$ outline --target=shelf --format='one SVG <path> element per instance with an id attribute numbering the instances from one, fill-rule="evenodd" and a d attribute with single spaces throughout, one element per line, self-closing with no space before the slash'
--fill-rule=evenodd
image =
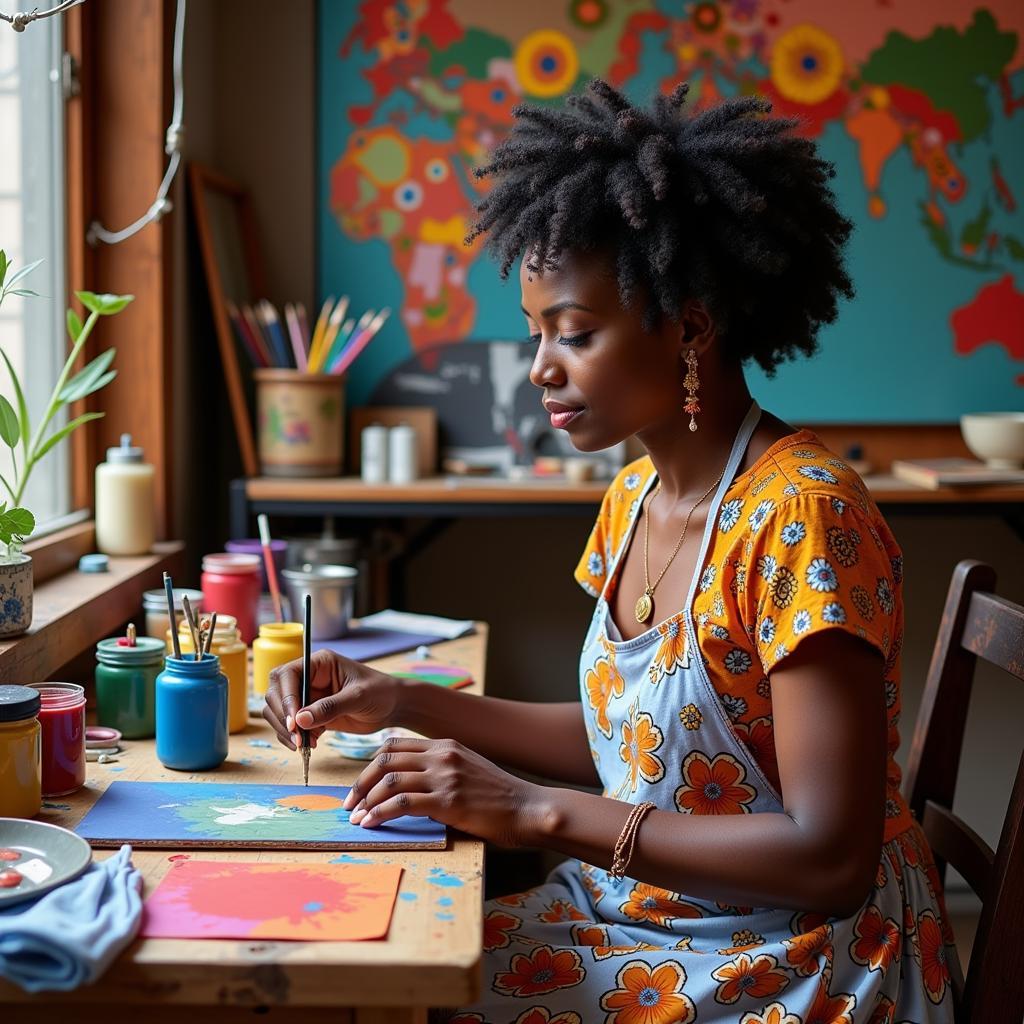
<path id="1" fill-rule="evenodd" d="M 71 570 L 35 586 L 33 602 L 34 606 L 33 626 L 25 634 L 0 643 L 0 684 L 48 681 L 56 671 L 139 614 L 144 590 L 161 587 L 163 571 L 178 572 L 184 547 L 180 541 L 156 544 L 151 554 L 137 557 L 111 557 L 109 572 L 92 574 Z"/>

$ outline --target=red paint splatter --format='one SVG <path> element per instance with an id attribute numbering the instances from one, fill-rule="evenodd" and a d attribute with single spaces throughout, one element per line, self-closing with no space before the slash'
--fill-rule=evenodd
<path id="1" fill-rule="evenodd" d="M 17 871 L 13 869 L 6 869 L 0 873 L 0 888 L 12 888 L 18 886 L 24 877 Z"/>
<path id="2" fill-rule="evenodd" d="M 317 872 L 306 872 L 289 864 L 286 878 L 276 877 L 273 870 L 266 872 L 266 884 L 260 886 L 258 896 L 254 899 L 251 886 L 256 879 L 251 873 L 240 879 L 231 866 L 196 864 L 189 874 L 185 896 L 191 909 L 197 913 L 244 920 L 262 921 L 272 919 L 284 919 L 298 923 L 310 913 L 303 909 L 308 903 L 319 903 L 330 912 L 355 912 L 361 908 L 361 902 L 352 897 L 374 895 L 362 889 L 358 883 L 334 881 Z"/>
<path id="3" fill-rule="evenodd" d="M 983 286 L 971 302 L 952 313 L 951 322 L 955 337 L 954 348 L 958 354 L 969 354 L 981 345 L 992 342 L 1002 345 L 1013 360 L 1024 360 L 1024 294 L 1016 289 L 1012 275 L 1006 274 L 999 281 Z"/>
<path id="4" fill-rule="evenodd" d="M 12 849 L 6 848 L 4 849 L 0 849 L 0 861 L 12 862 L 21 859 L 21 853 Z"/>

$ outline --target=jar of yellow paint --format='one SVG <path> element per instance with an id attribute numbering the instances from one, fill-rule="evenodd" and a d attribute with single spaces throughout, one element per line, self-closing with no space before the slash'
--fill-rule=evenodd
<path id="1" fill-rule="evenodd" d="M 36 816 L 41 808 L 41 729 L 38 717 L 41 696 L 38 691 L 29 687 L 14 685 L 0 685 L 0 817 L 29 818 Z"/>
<path id="2" fill-rule="evenodd" d="M 263 695 L 268 690 L 270 672 L 275 668 L 290 661 L 302 658 L 303 627 L 301 623 L 286 622 L 261 624 L 259 636 L 253 643 L 253 689 L 256 694 Z"/>
<path id="3" fill-rule="evenodd" d="M 244 731 L 248 722 L 248 649 L 241 639 L 235 617 L 228 615 L 218 615 L 210 653 L 219 658 L 221 670 L 228 679 L 228 725 L 230 734 Z M 187 622 L 183 621 L 179 624 L 179 643 L 182 653 L 194 653 L 192 638 Z M 170 630 L 166 630 L 167 653 L 174 653 Z"/>

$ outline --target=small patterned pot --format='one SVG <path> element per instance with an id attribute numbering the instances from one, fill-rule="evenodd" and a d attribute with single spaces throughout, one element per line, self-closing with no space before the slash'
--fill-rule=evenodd
<path id="1" fill-rule="evenodd" d="M 31 626 L 33 610 L 33 573 L 31 556 L 22 554 L 13 562 L 0 562 L 0 637 L 11 637 L 25 632 Z"/>

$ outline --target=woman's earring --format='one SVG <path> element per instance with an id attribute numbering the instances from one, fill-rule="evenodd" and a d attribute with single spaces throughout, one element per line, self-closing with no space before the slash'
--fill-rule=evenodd
<path id="1" fill-rule="evenodd" d="M 686 351 L 685 360 L 688 368 L 683 384 L 687 392 L 683 411 L 690 414 L 689 430 L 695 432 L 698 428 L 694 416 L 701 411 L 696 392 L 701 388 L 697 372 L 697 357 L 693 349 Z"/>

